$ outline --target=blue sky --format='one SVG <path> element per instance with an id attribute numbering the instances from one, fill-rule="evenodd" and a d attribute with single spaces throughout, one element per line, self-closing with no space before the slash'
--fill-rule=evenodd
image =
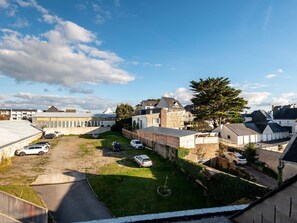
<path id="1" fill-rule="evenodd" d="M 296 88 L 297 78 L 297 1 L 251 0 L 247 1 L 229 0 L 222 1 L 176 0 L 97 0 L 87 1 L 67 0 L 63 1 L 53 0 L 49 1 L 21 0 L 0 0 L 0 108 L 31 108 L 44 109 L 53 104 L 61 109 L 66 108 L 74 108 L 99 112 L 109 107 L 115 109 L 117 104 L 124 103 L 135 105 L 145 99 L 165 96 L 176 97 L 185 105 L 190 103 L 191 95 L 189 88 L 190 81 L 210 77 L 228 77 L 234 87 L 242 90 L 242 96 L 248 100 L 251 109 L 270 109 L 272 104 L 279 105 L 297 102 L 297 92 Z"/>

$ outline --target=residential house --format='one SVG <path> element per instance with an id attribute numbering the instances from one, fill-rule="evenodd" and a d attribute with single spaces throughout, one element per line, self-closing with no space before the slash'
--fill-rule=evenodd
<path id="1" fill-rule="evenodd" d="M 285 180 L 294 176 L 297 174 L 297 135 L 294 135 L 291 139 L 289 143 L 282 154 L 280 158 L 280 164 L 282 168 L 282 179 Z"/>
<path id="2" fill-rule="evenodd" d="M 2 120 L 4 121 L 0 121 L 0 136 L 1 134 L 0 141 L 0 164 L 2 159 L 8 158 L 14 156 L 15 152 L 17 149 L 21 149 L 25 146 L 26 146 L 33 141 L 41 137 L 42 135 L 42 131 L 34 127 L 31 122 L 30 122 L 26 120 Z"/>
<path id="3" fill-rule="evenodd" d="M 216 132 L 221 138 L 225 140 L 231 144 L 244 145 L 250 143 L 264 142 L 288 138 L 289 136 L 289 131 L 278 124 L 272 121 L 270 115 L 266 112 L 262 110 L 257 110 L 259 111 L 254 111 L 251 115 L 253 121 L 243 123 L 235 124 L 228 124 L 222 125 L 216 128 L 213 132 Z"/>
<path id="4" fill-rule="evenodd" d="M 287 105 L 285 106 L 273 106 L 272 110 L 273 114 L 273 120 L 277 123 L 284 127 L 288 128 L 290 133 L 293 135 L 297 133 L 297 109 L 296 105 Z"/>
<path id="5" fill-rule="evenodd" d="M 158 127 L 163 127 L 181 129 L 184 127 L 184 114 L 185 110 L 178 100 L 172 98 L 162 97 L 160 101 L 156 100 L 150 100 L 142 101 L 141 109 L 137 111 L 135 116 L 132 116 L 132 125 L 137 125 L 140 129 L 149 127 L 153 126 Z"/>
<path id="6" fill-rule="evenodd" d="M 39 110 L 36 109 L 0 109 L 0 115 L 5 115 L 10 117 L 10 120 L 27 120 L 31 121 L 32 120 L 32 116 Z"/>

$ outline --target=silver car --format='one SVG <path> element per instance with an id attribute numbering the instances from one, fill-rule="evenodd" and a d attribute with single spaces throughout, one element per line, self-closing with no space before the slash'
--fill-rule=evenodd
<path id="1" fill-rule="evenodd" d="M 141 167 L 151 167 L 153 164 L 149 157 L 146 155 L 136 155 L 138 156 L 134 156 L 134 161 Z"/>
<path id="2" fill-rule="evenodd" d="M 48 148 L 47 145 L 32 145 L 25 147 L 22 149 L 16 150 L 15 154 L 20 156 L 29 155 L 43 155 L 43 154 L 48 152 Z"/>

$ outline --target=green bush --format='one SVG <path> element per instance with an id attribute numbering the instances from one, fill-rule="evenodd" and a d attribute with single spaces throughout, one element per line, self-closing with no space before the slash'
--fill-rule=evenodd
<path id="1" fill-rule="evenodd" d="M 270 191 L 269 189 L 257 185 L 243 180 L 238 177 L 233 177 L 227 174 L 217 173 L 210 177 L 207 173 L 205 165 L 200 164 L 184 159 L 189 153 L 189 149 L 179 148 L 177 150 L 176 163 L 175 161 L 177 167 L 185 172 L 188 176 L 194 180 L 199 179 L 207 189 L 207 194 L 208 204 L 212 206 L 215 205 L 228 205 L 235 202 L 240 199 L 243 198 L 255 199 L 255 197 L 260 197 L 264 195 Z M 244 176 L 244 173 L 241 174 L 248 179 L 248 176 Z"/>

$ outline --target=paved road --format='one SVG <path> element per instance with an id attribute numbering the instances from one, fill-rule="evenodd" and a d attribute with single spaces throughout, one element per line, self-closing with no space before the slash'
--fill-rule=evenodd
<path id="1" fill-rule="evenodd" d="M 33 186 L 34 189 L 39 193 L 46 204 L 48 209 L 53 215 L 56 221 L 60 223 L 66 223 L 82 221 L 86 221 L 100 219 L 112 218 L 112 217 L 108 210 L 95 196 L 93 192 L 89 186 L 86 180 L 81 180 L 83 181 L 78 181 L 60 184 L 42 185 Z"/>
<path id="2" fill-rule="evenodd" d="M 260 172 L 249 166 L 245 166 L 244 168 L 247 172 L 248 174 L 252 175 L 256 179 L 256 183 L 263 185 L 272 189 L 276 188 L 278 183 L 275 179 L 266 175 L 261 172 Z"/>

